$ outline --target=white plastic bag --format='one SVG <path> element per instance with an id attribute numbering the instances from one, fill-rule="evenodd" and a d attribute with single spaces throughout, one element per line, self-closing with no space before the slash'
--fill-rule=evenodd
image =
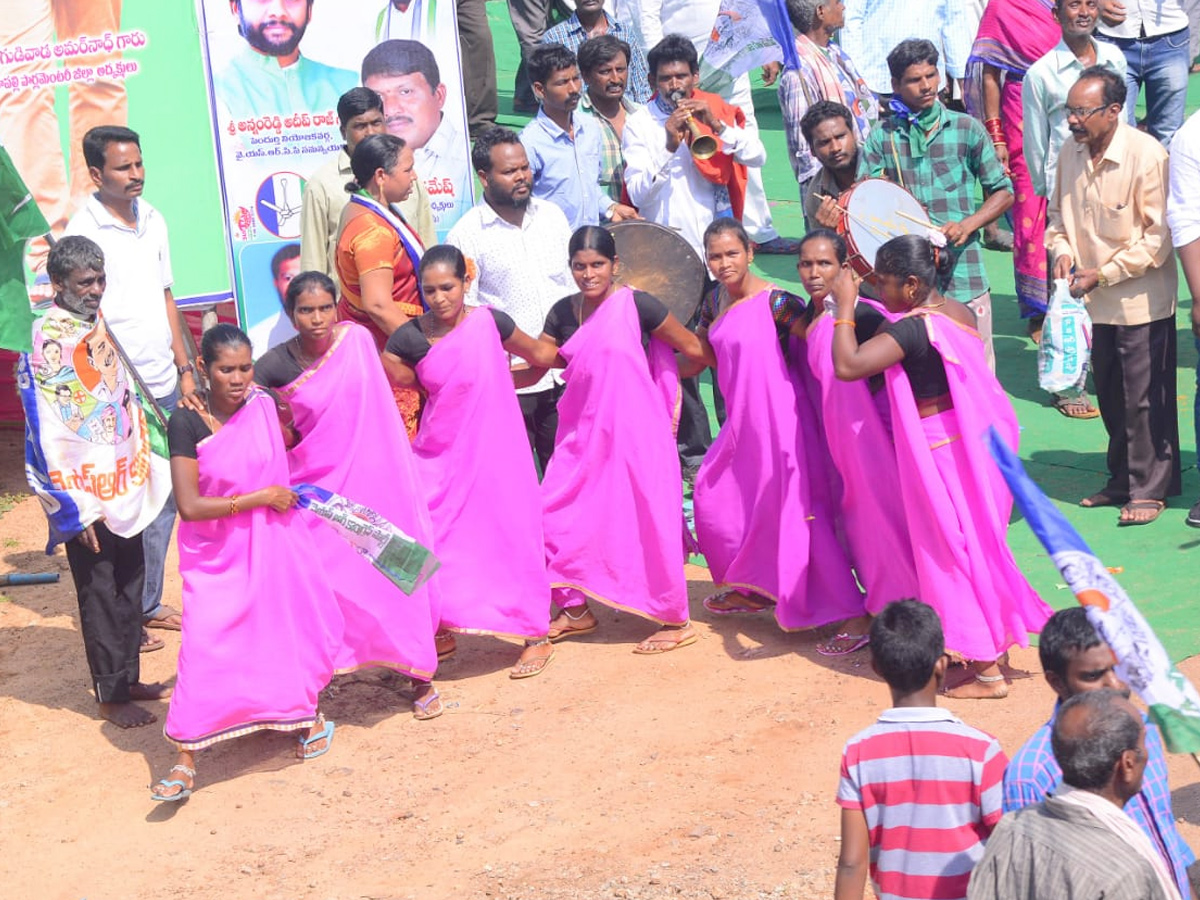
<path id="1" fill-rule="evenodd" d="M 1041 340 L 1038 350 L 1039 386 L 1052 394 L 1083 390 L 1088 368 L 1092 334 L 1091 321 L 1083 299 L 1071 296 L 1067 280 L 1061 279 L 1053 281 L 1053 288 L 1043 326 Z"/>

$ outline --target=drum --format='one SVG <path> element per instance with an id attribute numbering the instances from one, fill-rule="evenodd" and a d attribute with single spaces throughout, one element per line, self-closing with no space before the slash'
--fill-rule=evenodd
<path id="1" fill-rule="evenodd" d="M 687 326 L 699 305 L 709 275 L 705 263 L 686 240 L 671 228 L 644 220 L 629 220 L 607 225 L 615 241 L 620 262 L 614 281 L 652 294 L 664 303 L 680 322 Z"/>
<path id="2" fill-rule="evenodd" d="M 895 183 L 879 178 L 867 178 L 843 193 L 838 202 L 841 209 L 841 221 L 836 231 L 845 238 L 848 250 L 848 260 L 852 268 L 864 279 L 872 279 L 876 254 L 882 245 L 892 238 L 907 234 L 924 234 L 931 225 L 925 209 L 911 193 Z"/>

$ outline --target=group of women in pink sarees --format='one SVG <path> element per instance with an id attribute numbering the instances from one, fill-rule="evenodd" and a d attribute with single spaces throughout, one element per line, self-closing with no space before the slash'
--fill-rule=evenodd
<path id="1" fill-rule="evenodd" d="M 892 600 L 917 595 L 941 612 L 949 645 L 974 663 L 977 675 L 960 696 L 1002 696 L 1006 686 L 996 661 L 1050 615 L 1022 577 L 1003 541 L 1012 499 L 984 460 L 980 432 L 993 421 L 1015 446 L 1016 422 L 963 306 L 946 303 L 936 291 L 937 255 L 923 238 L 895 239 L 878 254 L 882 308 L 859 300 L 840 237 L 821 230 L 804 239 L 798 265 L 810 305 L 751 274 L 752 244 L 739 224 L 719 219 L 706 233 L 707 260 L 718 285 L 694 334 L 650 294 L 616 284 L 617 251 L 610 232 L 590 225 L 575 232 L 568 247 L 578 291 L 552 307 L 541 336 L 525 335 L 500 311 L 464 306 L 469 267 L 456 247 L 437 246 L 424 253 L 418 269 L 426 311 L 395 329 L 382 352 L 362 325 L 337 321 L 333 282 L 320 273 L 302 273 L 290 283 L 285 302 L 298 334 L 253 364 L 248 339 L 230 325 L 205 334 L 201 364 L 211 386 L 205 399 L 175 413 L 169 428 L 184 594 L 183 646 L 165 734 L 180 749 L 177 763 L 153 790 L 154 800 L 183 800 L 194 788 L 196 750 L 260 729 L 295 731 L 302 760 L 328 752 L 335 728 L 317 709 L 319 693 L 335 674 L 370 666 L 388 667 L 412 679 L 414 716 L 433 719 L 444 710 L 431 679 L 455 632 L 501 635 L 524 642 L 510 678 L 537 676 L 554 659 L 554 642 L 598 629 L 589 600 L 637 614 L 656 625 L 634 652 L 660 655 L 696 642 L 687 596 L 681 475 L 674 434 L 680 376 L 713 365 L 730 414 L 695 481 L 696 531 L 719 590 L 704 605 L 718 615 L 772 609 L 784 630 L 844 623 L 822 652 L 839 655 L 862 647 L 870 614 Z M 312 483 L 371 507 L 437 555 L 439 572 L 408 597 L 296 503 L 298 483 Z M 564 368 L 556 449 L 539 485 L 513 387 L 536 381 L 550 367 Z M 427 397 L 416 437 L 409 443 L 392 389 L 418 389 Z"/>
<path id="2" fill-rule="evenodd" d="M 942 619 L 948 646 L 970 664 L 971 674 L 949 693 L 966 698 L 1004 697 L 1008 688 L 1000 665 L 1009 646 L 1026 646 L 1051 613 L 1020 572 L 1004 540 L 1013 501 L 984 444 L 984 433 L 993 424 L 1014 449 L 1019 435 L 1013 408 L 988 367 L 970 310 L 941 296 L 936 286 L 948 259 L 924 237 L 910 235 L 891 240 L 878 251 L 874 272 L 882 304 L 860 298 L 842 237 L 825 229 L 810 232 L 801 242 L 797 271 L 810 301 L 807 305 L 750 272 L 751 244 L 741 225 L 729 219 L 714 221 L 705 234 L 706 259 L 718 286 L 704 303 L 700 327 L 729 415 L 697 475 L 694 494 L 696 534 L 718 590 L 703 604 L 715 615 L 745 614 L 771 609 L 785 631 L 839 623 L 835 635 L 816 649 L 833 657 L 865 646 L 871 616 L 889 602 L 914 596 L 935 607 Z"/>

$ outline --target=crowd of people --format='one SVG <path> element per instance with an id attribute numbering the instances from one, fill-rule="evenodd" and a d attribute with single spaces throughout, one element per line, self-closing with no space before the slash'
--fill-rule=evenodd
<path id="1" fill-rule="evenodd" d="M 174 303 L 166 225 L 143 196 L 145 170 L 138 134 L 122 126 L 92 128 L 81 145 L 95 192 L 48 255 L 53 309 L 37 322 L 20 377 L 29 430 L 27 471 L 75 577 L 84 645 L 101 716 L 125 728 L 155 721 L 136 701 L 171 698 L 164 732 L 180 753 L 152 799 L 179 802 L 196 788 L 198 750 L 263 728 L 294 732 L 302 760 L 330 751 L 336 726 L 317 709 L 321 691 L 337 673 L 386 666 L 410 679 L 413 716 L 432 720 L 445 710 L 433 679 L 461 633 L 497 634 L 521 645 L 510 678 L 537 677 L 555 658 L 555 643 L 597 630 L 596 602 L 647 619 L 652 630 L 632 651 L 655 656 L 695 644 L 683 564 L 689 551 L 703 553 L 715 586 L 702 605 L 715 616 L 771 614 L 783 631 L 833 626 L 817 652 L 836 657 L 864 650 L 892 692 L 892 709 L 846 746 L 838 795 L 843 827 L 836 897 L 860 898 L 868 876 L 882 897 L 1088 896 L 1188 897 L 1192 855 L 1173 823 L 1161 739 L 1113 673 L 1114 657 L 1078 608 L 1054 614 L 1022 574 L 1005 542 L 1013 500 L 981 437 L 990 426 L 1015 450 L 1020 427 L 996 371 L 985 249 L 1006 244 L 1000 225 L 1011 214 L 1018 301 L 1036 341 L 1055 280 L 1089 304 L 1096 409 L 1081 385 L 1052 401 L 1069 418 L 1103 417 L 1109 481 L 1080 505 L 1119 507 L 1119 525 L 1147 525 L 1182 488 L 1176 392 L 1176 257 L 1193 292 L 1200 289 L 1200 214 L 1185 199 L 1200 186 L 1200 117 L 1187 120 L 1158 48 L 1189 41 L 1183 5 L 1109 0 L 993 0 L 972 19 L 971 3 L 937 2 L 915 20 L 891 1 L 787 0 L 800 67 L 762 73 L 779 91 L 791 170 L 808 228 L 799 240 L 781 238 L 772 225 L 760 174 L 768 164 L 745 74 L 702 91 L 701 55 L 717 15 L 708 2 L 639 3 L 634 21 L 594 0 L 548 31 L 539 4 L 509 2 L 523 50 L 517 103 L 536 115 L 520 133 L 474 118 L 471 161 L 483 193 L 438 246 L 413 147 L 386 127 L 384 99 L 367 84 L 345 91 L 337 105 L 345 145 L 307 182 L 299 262 L 274 272 L 293 332 L 255 359 L 248 335 L 228 323 L 209 329 L 190 363 Z M 936 696 L 1000 700 L 1009 694 L 1006 653 L 1038 633 L 1045 676 L 1063 703 L 1009 763 L 995 740 L 936 707 Z M 397 603 L 397 585 L 307 509 L 313 488 L 362 504 L 436 556 L 440 568 Z M 624 280 L 611 224 L 643 220 L 671 229 L 707 266 L 708 284 L 680 309 Z M 847 240 L 848 196 L 869 178 L 904 188 L 924 212 L 918 227 L 883 236 L 872 260 Z M 152 628 L 182 630 L 174 688 L 140 681 L 139 654 L 163 647 Z M 787 291 L 752 270 L 755 253 L 794 254 L 802 295 Z M 183 612 L 161 605 L 163 570 L 177 514 Z M 696 379 L 711 368 L 720 429 L 714 440 Z M 1132 99 L 1146 85 L 1148 118 L 1135 128 Z M 1114 860 L 1111 873 L 1087 864 L 1097 851 Z M 684 515 L 685 488 L 693 490 L 694 534 Z"/>

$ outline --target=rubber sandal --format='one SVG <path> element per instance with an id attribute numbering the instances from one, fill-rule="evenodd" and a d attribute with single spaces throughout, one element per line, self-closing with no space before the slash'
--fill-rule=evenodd
<path id="1" fill-rule="evenodd" d="M 152 635 L 143 627 L 141 632 L 141 636 L 139 650 L 140 653 L 148 653 L 163 649 L 166 643 L 163 640 Z"/>
<path id="2" fill-rule="evenodd" d="M 445 710 L 438 691 L 435 689 L 423 699 L 413 699 L 413 717 L 420 721 L 425 721 L 437 718 L 443 714 Z M 429 709 L 435 702 L 437 705 L 436 711 L 430 712 Z"/>
<path id="3" fill-rule="evenodd" d="M 694 631 L 690 629 L 678 629 L 681 633 L 686 632 L 686 636 L 673 642 L 666 639 L 651 637 L 646 639 L 634 648 L 632 652 L 639 655 L 658 655 L 674 651 L 681 648 L 696 643 L 698 637 Z M 648 647 L 642 650 L 642 644 L 657 644 L 663 646 L 657 647 Z"/>
<path id="4" fill-rule="evenodd" d="M 1145 525 L 1156 521 L 1167 505 L 1163 501 L 1148 499 L 1137 499 L 1130 501 L 1122 506 L 1122 513 L 1138 511 L 1151 511 L 1152 515 L 1148 518 L 1136 519 L 1118 519 L 1118 527 L 1125 527 Z"/>
<path id="5" fill-rule="evenodd" d="M 820 655 L 828 657 L 835 657 L 847 655 L 856 652 L 869 644 L 869 635 L 852 635 L 844 632 L 836 634 L 827 642 L 816 646 L 816 650 Z M 853 643 L 843 649 L 829 649 L 831 644 L 840 641 L 848 641 Z"/>
<path id="6" fill-rule="evenodd" d="M 1086 397 L 1070 398 L 1058 396 L 1054 398 L 1054 406 L 1065 418 L 1085 420 L 1100 417 L 1100 412 Z"/>
<path id="7" fill-rule="evenodd" d="M 306 737 L 300 736 L 298 739 L 301 746 L 302 759 L 306 761 L 314 759 L 328 752 L 331 747 L 336 723 L 332 720 L 326 720 L 322 714 L 317 721 L 323 724 L 323 730 L 316 734 Z M 309 753 L 307 747 L 323 739 L 327 740 L 323 749 Z"/>
<path id="8" fill-rule="evenodd" d="M 596 631 L 600 624 L 595 620 L 593 615 L 593 624 L 588 626 L 560 628 L 556 631 L 552 623 L 547 637 L 552 643 L 568 638 L 578 637 Z M 567 608 L 561 610 L 560 615 L 565 616 L 569 622 L 576 622 L 581 620 L 591 611 L 584 606 L 584 612 L 577 616 L 572 616 Z"/>
<path id="9" fill-rule="evenodd" d="M 164 630 L 177 631 L 181 631 L 181 625 L 175 622 L 167 621 L 173 618 L 178 618 L 181 623 L 182 617 L 179 611 L 165 605 L 161 607 L 159 615 L 143 621 L 144 628 L 155 628 Z"/>
<path id="10" fill-rule="evenodd" d="M 437 651 L 437 660 L 440 662 L 452 657 L 456 652 L 457 648 L 456 639 L 452 632 L 440 632 L 435 634 L 435 647 Z"/>
<path id="11" fill-rule="evenodd" d="M 703 607 L 709 612 L 717 616 L 738 615 L 748 615 L 770 610 L 772 605 L 768 603 L 760 606 L 753 605 L 754 601 L 745 595 L 741 595 L 749 605 L 741 605 L 728 608 L 721 608 L 711 605 L 715 601 L 719 601 L 739 592 L 731 590 L 717 592 L 705 598 L 702 602 Z"/>
<path id="12" fill-rule="evenodd" d="M 176 779 L 163 778 L 155 786 L 170 787 L 177 786 L 181 788 L 180 792 L 172 795 L 165 795 L 157 794 L 152 789 L 151 798 L 157 802 L 178 802 L 187 798 L 193 793 L 193 788 L 187 786 L 186 782 Z M 196 770 L 180 765 L 175 765 L 169 770 L 168 775 L 177 771 L 181 772 L 194 782 L 196 774 Z"/>
<path id="13" fill-rule="evenodd" d="M 542 672 L 550 663 L 556 655 L 556 651 L 551 644 L 551 651 L 548 656 L 542 657 L 529 661 L 528 665 L 534 666 L 531 670 L 523 671 L 519 671 L 520 667 L 527 664 L 519 661 L 509 672 L 510 679 L 516 680 L 534 677 Z M 538 646 L 543 642 L 539 642 L 530 646 Z M 550 644 L 548 637 L 544 643 Z"/>

